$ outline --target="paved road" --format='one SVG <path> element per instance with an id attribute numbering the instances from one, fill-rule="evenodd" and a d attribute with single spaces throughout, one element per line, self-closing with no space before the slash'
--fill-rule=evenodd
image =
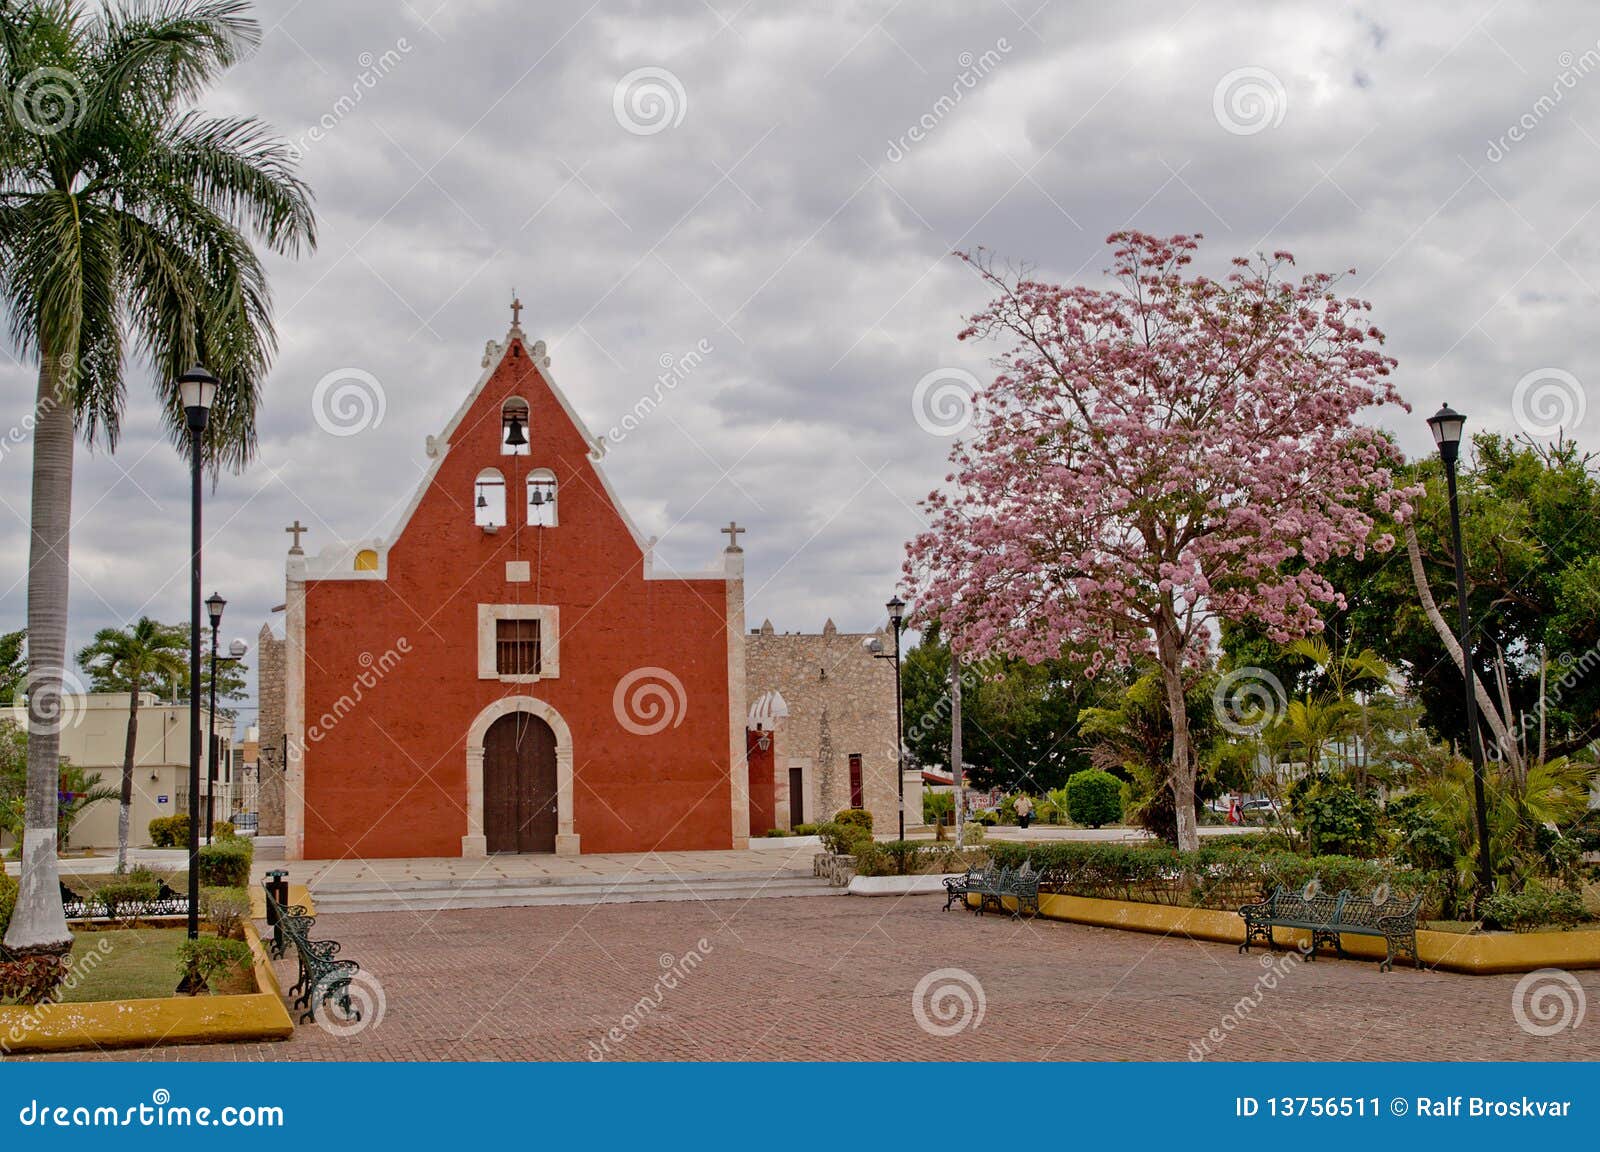
<path id="1" fill-rule="evenodd" d="M 349 1036 L 307 1025 L 285 1043 L 157 1049 L 103 1055 L 119 1059 L 303 1060 L 558 1059 L 1090 1059 L 1300 1059 L 1600 1060 L 1600 973 L 1578 974 L 1589 1008 L 1583 1025 L 1543 1039 L 1524 1032 L 1512 1011 L 1518 977 L 1474 977 L 1400 970 L 1381 975 L 1371 963 L 1238 956 L 1233 948 L 1043 921 L 1031 924 L 942 910 L 939 896 L 898 899 L 852 897 L 409 913 L 332 914 L 319 918 L 317 932 L 339 939 L 382 985 L 383 1019 Z M 961 970 L 932 981 L 949 994 L 924 997 L 925 1030 L 913 1008 L 913 989 L 942 968 Z M 963 993 L 983 1017 L 958 1031 Z"/>

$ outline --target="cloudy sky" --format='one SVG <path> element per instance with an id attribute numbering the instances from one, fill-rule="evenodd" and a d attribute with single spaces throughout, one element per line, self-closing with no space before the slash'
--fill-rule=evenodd
<path id="1" fill-rule="evenodd" d="M 597 435 L 621 423 L 669 360 L 709 348 L 658 408 L 612 446 L 604 465 L 642 530 L 681 568 L 712 562 L 730 516 L 747 525 L 749 618 L 793 630 L 874 627 L 918 518 L 916 501 L 943 476 L 948 403 L 995 351 L 953 338 L 985 292 L 951 251 L 983 246 L 1061 281 L 1099 283 L 1110 231 L 1204 232 L 1201 265 L 1217 271 L 1232 255 L 1286 247 L 1306 270 L 1355 268 L 1345 284 L 1373 302 L 1413 411 L 1377 414 L 1412 453 L 1431 448 L 1423 418 L 1444 399 L 1470 413 L 1474 427 L 1542 432 L 1561 420 L 1585 442 L 1600 440 L 1583 392 L 1595 376 L 1600 117 L 1600 12 L 1582 3 L 1182 3 L 685 1 L 681 3 L 276 0 L 259 4 L 262 48 L 203 103 L 209 112 L 257 114 L 297 143 L 319 207 L 322 245 L 310 259 L 272 264 L 282 350 L 268 382 L 259 460 L 209 499 L 206 584 L 231 598 L 224 634 L 252 636 L 282 595 L 283 527 L 296 518 L 313 527 L 306 547 L 385 532 L 425 469 L 424 437 L 439 431 L 477 376 L 485 340 L 504 336 L 513 287 L 526 303 L 523 327 L 549 344 L 555 376 Z M 186 616 L 187 493 L 183 464 L 157 431 L 142 366 L 133 366 L 126 435 L 115 457 L 79 455 L 73 540 L 72 643 L 144 612 L 175 621 Z M 30 454 L 24 437 L 0 458 L 0 628 L 23 622 Z M 29 412 L 34 370 L 6 353 L 0 371 L 9 425 Z M 332 403 L 352 386 L 366 391 L 367 408 Z"/>

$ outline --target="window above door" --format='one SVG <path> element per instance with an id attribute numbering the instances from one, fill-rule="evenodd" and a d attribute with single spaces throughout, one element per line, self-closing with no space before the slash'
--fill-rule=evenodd
<path id="1" fill-rule="evenodd" d="M 477 654 L 478 678 L 510 683 L 528 683 L 559 676 L 559 610 L 556 606 L 516 604 L 479 604 L 478 609 L 478 635 Z"/>

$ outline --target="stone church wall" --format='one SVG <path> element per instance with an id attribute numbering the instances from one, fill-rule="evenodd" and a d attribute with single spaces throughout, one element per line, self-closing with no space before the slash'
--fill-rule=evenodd
<path id="1" fill-rule="evenodd" d="M 897 825 L 895 696 L 892 661 L 873 657 L 865 644 L 876 635 L 892 651 L 891 634 L 839 632 L 830 619 L 820 634 L 777 633 L 769 621 L 746 636 L 747 694 L 752 701 L 773 688 L 781 692 L 790 712 L 778 751 L 780 771 L 800 766 L 807 782 L 803 820 L 815 823 L 850 805 L 849 756 L 854 753 L 862 754 L 864 804 L 873 814 L 876 833 L 893 833 Z M 920 811 L 907 814 L 907 827 L 921 823 Z M 759 836 L 767 829 L 751 826 L 751 836 Z"/>

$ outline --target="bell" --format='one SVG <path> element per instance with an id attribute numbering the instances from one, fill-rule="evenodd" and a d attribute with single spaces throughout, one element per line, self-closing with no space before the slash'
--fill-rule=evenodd
<path id="1" fill-rule="evenodd" d="M 479 509 L 484 509 L 488 507 L 488 503 L 482 490 L 480 488 L 476 502 L 476 507 Z"/>
<path id="2" fill-rule="evenodd" d="M 521 418 L 514 414 L 510 419 L 505 442 L 509 446 L 516 447 L 525 446 L 528 442 L 525 435 Z"/>
<path id="3" fill-rule="evenodd" d="M 534 486 L 530 499 L 531 504 L 536 507 L 540 506 L 546 502 L 546 498 L 542 487 Z"/>

